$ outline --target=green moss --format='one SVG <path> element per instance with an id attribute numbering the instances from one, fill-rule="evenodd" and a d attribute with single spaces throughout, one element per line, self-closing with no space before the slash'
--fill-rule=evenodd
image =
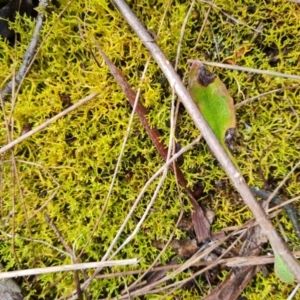
<path id="1" fill-rule="evenodd" d="M 17 236 L 46 242 L 65 251 L 57 237 L 45 221 L 44 212 L 50 216 L 69 245 L 75 244 L 76 255 L 83 249 L 103 207 L 132 110 L 124 95 L 105 65 L 92 40 L 93 35 L 134 88 L 142 87 L 142 102 L 149 112 L 148 117 L 150 124 L 162 132 L 162 139 L 167 145 L 169 136 L 171 91 L 156 64 L 151 62 L 144 82 L 140 84 L 140 77 L 149 54 L 118 12 L 106 1 L 74 1 L 60 20 L 56 19 L 62 8 L 54 8 L 48 13 L 42 36 L 50 33 L 23 85 L 14 109 L 8 101 L 5 108 L 7 115 L 13 108 L 14 128 L 13 138 L 18 138 L 24 125 L 31 123 L 34 128 L 64 109 L 60 94 L 68 94 L 73 103 L 95 91 L 101 93 L 98 97 L 14 148 L 15 158 L 39 165 L 17 162 L 17 169 L 21 184 L 20 190 L 12 176 L 12 166 L 8 163 L 2 163 L 1 217 L 7 223 L 3 229 L 0 253 L 7 269 L 30 268 L 69 264 L 70 258 L 42 243 L 15 238 L 14 254 L 12 240 L 3 233 L 11 234 L 14 226 Z M 298 74 L 300 53 L 298 45 L 299 5 L 289 2 L 245 2 L 229 0 L 216 2 L 217 6 L 245 24 L 256 28 L 261 21 L 264 25 L 263 33 L 255 39 L 253 30 L 230 19 L 214 8 L 198 45 L 196 40 L 208 6 L 200 2 L 196 4 L 192 18 L 188 21 L 182 44 L 182 54 L 179 63 L 179 73 L 183 74 L 187 69 L 187 59 L 206 59 L 212 61 L 231 61 L 239 65 L 294 74 Z M 299 158 L 299 91 L 286 90 L 280 93 L 268 95 L 243 106 L 237 110 L 238 130 L 235 155 L 239 165 L 249 184 L 259 186 L 263 184 L 260 168 L 273 187 L 288 173 Z M 83 253 L 82 261 L 96 261 L 101 259 L 112 241 L 142 187 L 163 162 L 137 118 L 135 118 L 110 201 L 94 236 Z M 227 177 L 202 141 L 198 146 L 186 153 L 181 168 L 191 188 L 202 182 L 206 193 L 215 193 L 208 205 L 217 213 L 213 229 L 217 231 L 230 226 L 243 224 L 251 215 L 241 201 L 235 199 L 231 188 L 216 192 L 215 183 Z M 139 265 L 121 268 L 105 269 L 104 272 L 144 269 L 151 264 L 160 251 L 151 245 L 156 238 L 166 242 L 174 228 L 180 209 L 174 176 L 169 174 L 148 217 L 136 237 L 117 255 L 115 259 L 134 258 L 142 259 Z M 214 72 L 218 74 L 226 84 L 236 103 L 264 92 L 293 84 L 291 80 L 214 68 Z M 34 20 L 19 17 L 11 27 L 21 34 L 22 40 L 15 49 L 0 41 L 1 87 L 5 85 L 15 67 L 19 67 L 34 26 Z M 175 60 L 181 27 L 189 5 L 183 1 L 174 1 L 166 16 L 157 42 L 171 62 Z M 37 277 L 37 286 L 29 286 L 24 280 L 23 287 L 29 294 L 28 299 L 33 295 L 48 298 L 63 297 L 75 289 L 72 274 L 53 273 Z M 272 276 L 265 278 L 259 275 L 243 293 L 249 299 L 263 299 L 267 297 L 273 299 L 285 298 L 291 290 Z M 150 31 L 157 32 L 167 1 L 131 1 L 135 12 Z M 123 277 L 111 279 L 95 280 L 89 289 L 94 298 L 117 296 L 124 287 Z M 182 146 L 192 141 L 199 133 L 186 113 L 181 109 L 178 121 L 178 140 Z M 115 248 L 121 245 L 135 227 L 146 207 L 155 188 L 153 183 L 137 208 Z M 299 171 L 294 173 L 284 187 L 284 194 L 289 198 L 299 194 Z M 280 220 L 292 242 L 292 248 L 297 249 L 299 244 L 284 214 Z M 173 294 L 186 299 L 199 299 L 198 291 L 180 289 Z M 6 130 L 2 117 L 0 139 L 2 145 L 7 143 Z M 164 266 L 175 253 L 169 250 L 159 260 Z M 58 192 L 42 211 L 36 212 L 57 189 L 59 183 Z M 84 42 L 79 35 L 78 23 L 87 29 Z M 208 293 L 208 286 L 200 277 L 198 283 L 204 293 Z M 90 47 L 94 51 L 101 65 L 97 65 L 89 51 Z M 11 213 L 13 196 L 15 203 L 14 223 Z M 135 276 L 127 276 L 126 285 L 134 282 Z M 190 210 L 187 199 L 182 195 L 186 211 Z M 160 299 L 162 295 L 149 295 L 148 299 Z M 8 151 L 2 159 L 9 160 L 12 154 Z M 176 229 L 176 238 L 186 235 Z M 176 280 L 188 277 L 187 273 L 182 273 Z M 51 284 L 58 280 L 58 284 L 47 290 Z"/>

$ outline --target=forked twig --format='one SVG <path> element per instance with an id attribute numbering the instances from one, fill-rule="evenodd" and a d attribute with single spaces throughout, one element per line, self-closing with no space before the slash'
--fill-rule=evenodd
<path id="1" fill-rule="evenodd" d="M 60 231 L 55 224 L 50 218 L 48 214 L 45 213 L 44 216 L 46 221 L 52 229 L 56 235 L 58 239 L 62 244 L 67 252 L 71 255 L 73 264 L 74 263 L 78 262 L 77 261 L 76 255 L 72 249 L 64 239 Z M 73 272 L 74 282 L 75 280 L 75 285 L 78 297 L 79 300 L 83 300 L 83 294 L 80 286 L 80 282 L 78 272 L 79 271 L 75 270 Z"/>

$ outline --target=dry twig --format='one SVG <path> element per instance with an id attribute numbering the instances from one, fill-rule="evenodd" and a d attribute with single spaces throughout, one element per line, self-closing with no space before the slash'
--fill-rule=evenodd
<path id="1" fill-rule="evenodd" d="M 36 24 L 32 38 L 23 58 L 23 62 L 18 72 L 14 78 L 9 82 L 6 85 L 1 92 L 1 96 L 3 100 L 6 100 L 7 98 L 12 92 L 13 87 L 17 89 L 22 81 L 23 81 L 25 77 L 29 70 L 35 55 L 44 19 L 44 15 L 43 11 L 44 11 L 48 4 L 48 0 L 41 0 L 38 7 L 40 11 L 39 11 Z"/>

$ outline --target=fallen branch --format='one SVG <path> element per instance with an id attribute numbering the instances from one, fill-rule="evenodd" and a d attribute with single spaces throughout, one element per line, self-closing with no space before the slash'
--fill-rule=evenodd
<path id="1" fill-rule="evenodd" d="M 161 69 L 183 104 L 197 127 L 201 132 L 211 150 L 224 169 L 246 204 L 252 212 L 261 228 L 264 235 L 266 235 L 273 249 L 279 254 L 298 281 L 300 283 L 300 266 L 273 226 L 268 217 L 255 198 L 246 183 L 241 173 L 234 165 L 220 144 L 190 96 L 182 82 L 170 63 L 149 33 L 144 27 L 128 6 L 123 0 L 113 0 L 113 2 L 128 23 L 135 32 L 152 55 Z"/>

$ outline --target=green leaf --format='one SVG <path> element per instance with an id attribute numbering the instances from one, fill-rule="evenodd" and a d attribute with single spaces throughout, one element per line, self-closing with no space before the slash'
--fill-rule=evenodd
<path id="1" fill-rule="evenodd" d="M 235 160 L 229 150 L 233 150 L 232 142 L 236 126 L 236 120 L 233 100 L 224 84 L 222 82 L 219 77 L 207 70 L 207 68 L 199 61 L 195 60 L 191 60 L 190 76 L 188 90 L 192 98 L 198 106 L 200 111 L 216 136 L 224 149 L 235 164 L 236 164 Z"/>
<path id="2" fill-rule="evenodd" d="M 274 255 L 275 259 L 274 266 L 275 272 L 279 279 L 285 283 L 290 284 L 292 284 L 294 281 L 294 277 L 290 270 L 281 257 L 278 253 L 274 251 Z"/>

